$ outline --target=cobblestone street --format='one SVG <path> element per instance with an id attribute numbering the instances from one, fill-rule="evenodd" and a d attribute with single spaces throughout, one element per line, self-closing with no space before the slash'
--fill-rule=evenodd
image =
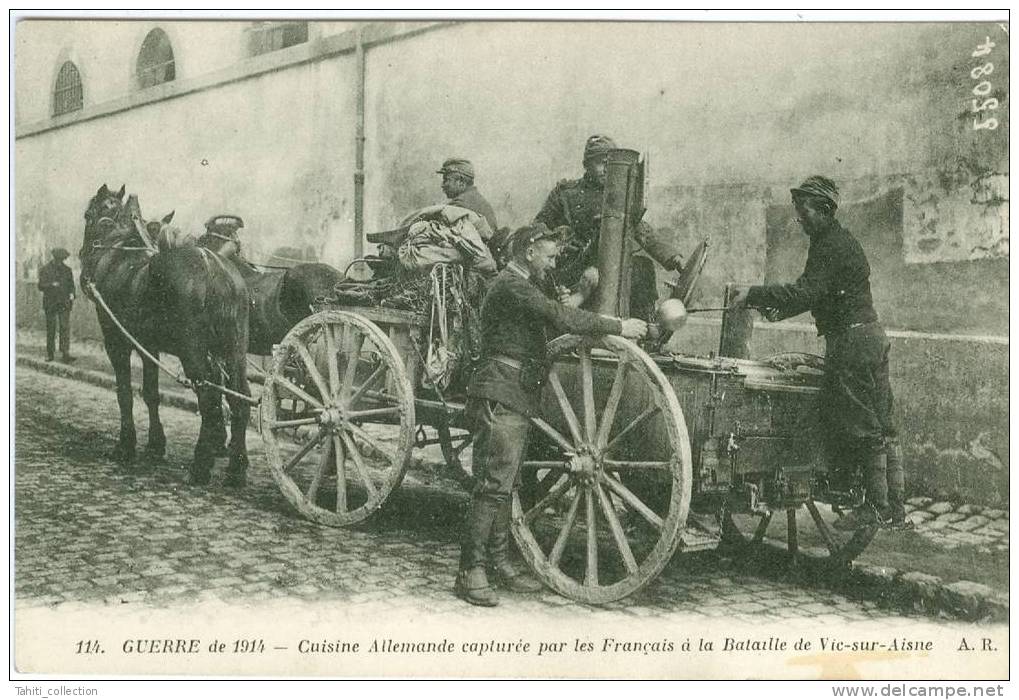
<path id="1" fill-rule="evenodd" d="M 236 491 L 222 487 L 220 472 L 209 489 L 184 485 L 184 470 L 198 426 L 198 416 L 164 406 L 163 415 L 169 442 L 167 463 L 143 473 L 122 472 L 108 459 L 117 425 L 116 403 L 111 392 L 20 368 L 17 375 L 16 518 L 16 594 L 19 607 L 141 603 L 162 606 L 187 602 L 280 600 L 330 601 L 472 615 L 485 614 L 454 599 L 450 590 L 458 552 L 456 540 L 467 499 L 451 484 L 414 469 L 380 514 L 356 529 L 335 531 L 303 520 L 281 496 L 264 465 L 257 432 L 248 433 L 252 465 L 247 489 Z M 767 574 L 710 552 L 675 557 L 659 579 L 638 595 L 598 608 L 579 605 L 548 591 L 534 597 L 504 596 L 502 610 L 560 614 L 625 615 L 638 617 L 674 615 L 692 619 L 723 618 L 753 622 L 806 618 L 825 623 L 897 617 L 900 613 L 881 608 L 877 600 L 859 599 L 782 574 Z M 144 442 L 144 404 L 136 402 L 140 444 Z"/>

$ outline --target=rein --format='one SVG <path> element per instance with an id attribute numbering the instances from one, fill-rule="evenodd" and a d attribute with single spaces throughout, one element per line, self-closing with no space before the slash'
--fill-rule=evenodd
<path id="1" fill-rule="evenodd" d="M 90 279 L 83 285 L 92 297 L 126 338 L 144 358 L 151 362 L 181 385 L 196 391 L 202 387 L 208 387 L 246 401 L 252 405 L 258 406 L 260 401 L 250 396 L 206 380 L 193 381 L 172 370 L 156 358 L 125 328 L 106 303 L 95 284 Z"/>

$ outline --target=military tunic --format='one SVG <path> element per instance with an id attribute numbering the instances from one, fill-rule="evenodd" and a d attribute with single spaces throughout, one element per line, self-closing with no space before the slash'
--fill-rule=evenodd
<path id="1" fill-rule="evenodd" d="M 572 287 L 578 282 L 585 268 L 598 266 L 597 238 L 601 224 L 604 187 L 596 179 L 585 173 L 581 179 L 560 181 L 551 192 L 535 219 L 552 229 L 564 225 L 569 226 L 573 234 L 558 259 L 556 277 L 559 283 Z M 655 261 L 667 269 L 676 269 L 681 265 L 682 254 L 679 248 L 664 237 L 653 232 L 647 224 L 641 222 L 633 233 L 633 240 Z M 631 276 L 631 314 L 646 320 L 657 296 L 657 287 L 653 267 L 649 262 L 643 265 L 636 265 Z"/>
<path id="2" fill-rule="evenodd" d="M 487 200 L 477 189 L 474 185 L 470 185 L 464 192 L 449 200 L 450 205 L 461 207 L 472 211 L 484 217 L 488 223 L 493 233 L 498 231 L 497 219 L 493 208 Z"/>
<path id="3" fill-rule="evenodd" d="M 879 322 L 872 300 L 869 263 L 858 241 L 836 221 L 832 220 L 830 227 L 811 235 L 805 271 L 795 283 L 752 286 L 747 292 L 746 305 L 757 308 L 774 308 L 790 316 L 809 310 L 814 317 L 818 334 L 826 338 L 825 377 L 820 405 L 829 458 L 836 467 L 861 460 L 861 455 L 885 452 L 887 442 L 896 437 L 893 414 L 893 396 L 889 378 L 889 342 Z M 902 514 L 903 482 L 901 463 L 888 461 L 887 485 L 882 484 L 885 474 L 872 475 L 877 482 L 868 486 L 869 498 L 879 510 L 887 509 L 889 500 L 894 513 Z"/>
<path id="4" fill-rule="evenodd" d="M 496 565 L 508 558 L 511 496 L 527 451 L 531 417 L 538 411 L 541 394 L 540 385 L 546 365 L 547 328 L 591 335 L 620 334 L 621 320 L 563 306 L 552 299 L 512 260 L 493 282 L 482 305 L 482 356 L 469 385 L 466 412 L 474 439 L 472 463 L 476 484 L 461 544 L 460 570 L 465 571 L 485 564 Z"/>

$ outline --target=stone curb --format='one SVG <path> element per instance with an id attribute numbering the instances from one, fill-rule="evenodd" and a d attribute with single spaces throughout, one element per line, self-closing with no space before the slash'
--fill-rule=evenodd
<path id="1" fill-rule="evenodd" d="M 22 366 L 45 373 L 90 384 L 116 391 L 116 381 L 113 375 L 103 372 L 81 368 L 74 365 L 55 362 L 48 362 L 39 358 L 24 356 L 16 356 L 16 365 Z M 160 395 L 161 403 L 181 409 L 193 412 L 198 412 L 197 399 L 192 395 L 181 392 L 160 389 Z M 140 387 L 137 392 L 140 396 Z"/>
<path id="2" fill-rule="evenodd" d="M 855 562 L 851 566 L 849 580 L 844 583 L 855 591 L 865 592 L 866 596 L 896 608 L 907 609 L 930 615 L 944 614 L 955 618 L 972 621 L 977 620 L 1008 623 L 1009 619 L 1009 601 L 1007 593 L 999 592 L 987 585 L 968 581 L 945 583 L 940 577 L 919 572 L 903 571 L 894 568 Z"/>
<path id="3" fill-rule="evenodd" d="M 968 581 L 946 583 L 934 575 L 863 563 L 855 562 L 850 567 L 847 577 L 845 569 L 829 575 L 830 584 L 892 607 L 932 615 L 944 614 L 964 620 L 984 620 L 994 622 L 1009 622 L 1009 602 L 1007 594 L 996 591 L 987 585 Z M 117 387 L 111 374 L 19 355 L 16 364 L 49 374 L 79 381 L 113 390 Z M 161 401 L 165 404 L 193 412 L 198 410 L 196 398 L 180 392 L 160 390 Z M 826 551 L 805 549 L 800 552 L 823 567 Z"/>

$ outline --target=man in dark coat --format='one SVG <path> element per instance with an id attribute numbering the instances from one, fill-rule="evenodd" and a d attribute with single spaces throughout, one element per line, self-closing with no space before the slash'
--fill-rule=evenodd
<path id="1" fill-rule="evenodd" d="M 475 173 L 473 165 L 470 161 L 459 158 L 450 158 L 445 161 L 437 172 L 443 175 L 442 186 L 442 191 L 449 199 L 448 204 L 464 208 L 474 212 L 485 218 L 493 234 L 499 230 L 495 213 L 490 204 L 474 185 Z"/>
<path id="2" fill-rule="evenodd" d="M 575 291 L 573 305 L 584 303 L 597 284 L 598 235 L 600 231 L 605 180 L 605 170 L 608 153 L 618 147 L 611 138 L 601 135 L 590 136 L 585 145 L 583 157 L 584 176 L 575 180 L 561 180 L 552 190 L 534 220 L 552 229 L 567 225 L 572 233 L 560 257 L 557 268 L 557 282 Z M 631 307 L 635 315 L 646 318 L 657 297 L 654 270 L 650 261 L 640 255 L 630 258 L 634 267 L 631 277 Z M 677 270 L 682 267 L 683 257 L 679 249 L 665 237 L 655 234 L 647 224 L 641 223 L 634 232 L 634 239 L 650 258 L 668 270 Z"/>
<path id="3" fill-rule="evenodd" d="M 62 360 L 71 363 L 74 359 L 70 354 L 70 311 L 75 297 L 73 276 L 69 267 L 63 262 L 69 255 L 68 251 L 62 248 L 56 248 L 51 251 L 52 260 L 39 269 L 38 286 L 43 294 L 43 307 L 46 317 L 47 339 L 47 360 L 54 361 L 55 337 L 59 329 L 59 344 Z"/>
<path id="4" fill-rule="evenodd" d="M 834 523 L 838 529 L 851 530 L 876 524 L 896 528 L 909 528 L 904 509 L 904 476 L 898 450 L 892 412 L 893 397 L 889 379 L 889 343 L 873 306 L 869 279 L 870 267 L 860 244 L 834 217 L 839 198 L 836 184 L 826 177 L 812 176 L 791 192 L 798 220 L 810 240 L 805 271 L 795 283 L 754 286 L 734 300 L 733 305 L 763 309 L 768 320 L 779 320 L 810 310 L 819 334 L 826 340 L 825 377 L 820 405 L 830 461 L 838 490 L 845 489 L 858 470 L 864 477 L 865 501 L 850 515 Z"/>
<path id="5" fill-rule="evenodd" d="M 511 259 L 492 283 L 481 307 L 482 351 L 468 390 L 467 414 L 474 434 L 473 467 L 476 483 L 462 540 L 459 570 L 454 589 L 456 595 L 474 605 L 493 606 L 499 603 L 489 581 L 509 590 L 523 592 L 540 590 L 538 582 L 517 572 L 509 560 L 511 497 L 527 448 L 530 418 L 538 413 L 545 368 L 547 331 L 594 335 L 613 334 L 635 339 L 645 336 L 648 324 L 638 319 L 619 319 L 564 306 L 550 297 L 545 280 L 548 271 L 555 268 L 559 245 L 555 234 L 539 223 L 516 231 L 511 238 Z"/>

